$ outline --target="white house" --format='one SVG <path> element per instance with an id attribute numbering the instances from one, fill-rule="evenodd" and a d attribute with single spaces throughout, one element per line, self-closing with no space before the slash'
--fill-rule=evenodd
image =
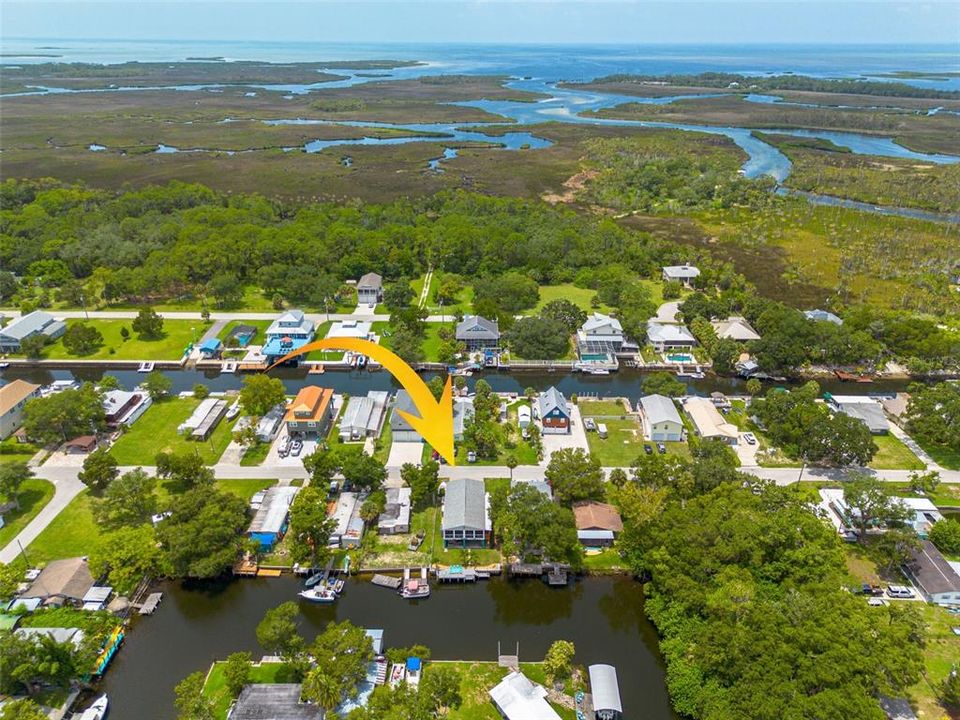
<path id="1" fill-rule="evenodd" d="M 37 310 L 12 321 L 0 330 L 0 353 L 13 353 L 20 352 L 22 340 L 38 335 L 42 336 L 48 341 L 56 340 L 66 332 L 66 325 L 63 321 L 57 320 L 48 313 Z"/>
<path id="2" fill-rule="evenodd" d="M 358 304 L 372 304 L 374 305 L 382 300 L 383 293 L 382 276 L 376 273 L 371 272 L 362 276 L 357 283 Z"/>
<path id="3" fill-rule="evenodd" d="M 674 442 L 682 440 L 683 434 L 683 422 L 672 399 L 659 394 L 655 394 L 641 397 L 640 401 L 641 417 L 644 437 L 654 442 Z"/>
<path id="4" fill-rule="evenodd" d="M 757 340 L 761 337 L 745 318 L 738 316 L 731 316 L 723 320 L 716 320 L 711 323 L 719 339 L 730 339 L 739 342 L 745 342 Z"/>
<path id="5" fill-rule="evenodd" d="M 578 331 L 577 336 L 580 353 L 616 353 L 620 352 L 624 344 L 625 339 L 621 323 L 615 318 L 599 313 L 592 313 Z"/>
<path id="6" fill-rule="evenodd" d="M 546 700 L 547 690 L 542 686 L 534 683 L 520 672 L 514 671 L 506 675 L 503 680 L 489 691 L 490 697 L 501 716 L 507 720 L 560 720 L 560 717 Z"/>
<path id="7" fill-rule="evenodd" d="M 668 349 L 684 349 L 694 347 L 697 343 L 696 339 L 684 325 L 661 323 L 651 320 L 647 325 L 647 341 L 658 352 L 662 352 Z"/>
<path id="8" fill-rule="evenodd" d="M 726 421 L 711 401 L 705 398 L 697 397 L 692 397 L 685 401 L 684 408 L 692 421 L 698 436 L 704 439 L 716 439 L 731 445 L 737 445 L 739 433 L 737 426 Z"/>
<path id="9" fill-rule="evenodd" d="M 697 267 L 686 264 L 677 266 L 666 266 L 662 268 L 662 278 L 665 282 L 674 281 L 680 282 L 686 287 L 690 287 L 693 282 L 701 273 Z"/>

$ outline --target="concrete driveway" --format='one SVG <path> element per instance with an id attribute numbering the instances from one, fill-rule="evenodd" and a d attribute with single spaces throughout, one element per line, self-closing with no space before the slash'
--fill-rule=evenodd
<path id="1" fill-rule="evenodd" d="M 677 317 L 679 310 L 680 301 L 670 301 L 664 303 L 658 308 L 656 318 L 657 321 L 663 323 L 677 323 L 678 321 Z"/>
<path id="2" fill-rule="evenodd" d="M 760 448 L 759 442 L 752 445 L 747 442 L 744 438 L 744 434 L 740 433 L 738 437 L 738 443 L 734 449 L 740 461 L 741 467 L 754 467 L 758 466 L 756 455 Z"/>
<path id="3" fill-rule="evenodd" d="M 579 407 L 572 405 L 570 434 L 542 434 L 544 457 L 540 463 L 541 467 L 548 464 L 551 454 L 559 449 L 570 448 L 579 448 L 589 452 L 589 448 Z"/>
<path id="4" fill-rule="evenodd" d="M 420 442 L 393 442 L 388 456 L 387 465 L 390 467 L 400 467 L 407 463 L 412 463 L 418 465 L 421 463 L 424 443 Z"/>

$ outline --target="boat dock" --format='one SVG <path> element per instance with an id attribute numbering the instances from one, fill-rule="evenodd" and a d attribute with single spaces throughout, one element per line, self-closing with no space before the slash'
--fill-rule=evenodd
<path id="1" fill-rule="evenodd" d="M 465 568 L 459 565 L 454 565 L 447 568 L 438 568 L 436 571 L 437 580 L 442 583 L 462 583 L 475 582 L 479 579 L 475 568 Z"/>
<path id="2" fill-rule="evenodd" d="M 162 599 L 162 592 L 154 592 L 149 595 L 139 609 L 139 615 L 152 615 L 158 607 Z"/>
<path id="3" fill-rule="evenodd" d="M 374 585 L 394 590 L 398 590 L 401 586 L 403 579 L 395 577 L 378 574 L 375 573 L 371 581 Z"/>
<path id="4" fill-rule="evenodd" d="M 547 585 L 558 587 L 567 585 L 570 578 L 570 566 L 558 563 L 511 563 L 508 567 L 509 572 L 512 576 L 519 577 L 536 577 L 540 578 L 546 576 Z"/>

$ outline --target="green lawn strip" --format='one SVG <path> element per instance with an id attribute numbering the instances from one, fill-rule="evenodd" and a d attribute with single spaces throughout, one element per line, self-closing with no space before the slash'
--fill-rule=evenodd
<path id="1" fill-rule="evenodd" d="M 89 556 L 97 550 L 101 541 L 101 533 L 94 520 L 92 509 L 92 499 L 88 490 L 84 490 L 64 508 L 26 549 L 29 562 L 33 567 L 53 560 L 81 556 Z"/>
<path id="2" fill-rule="evenodd" d="M 132 319 L 114 320 L 93 319 L 86 323 L 99 330 L 103 337 L 103 342 L 97 350 L 87 355 L 79 356 L 72 354 L 65 348 L 61 339 L 50 345 L 44 350 L 43 357 L 47 359 L 124 360 L 178 360 L 191 343 L 198 341 L 210 324 L 200 320 L 166 320 L 163 325 L 164 336 L 157 340 L 141 340 L 131 329 Z M 121 335 L 121 329 L 125 326 L 130 333 L 130 338 L 125 342 Z M 85 322 L 79 319 L 67 320 L 68 326 Z"/>
<path id="3" fill-rule="evenodd" d="M 15 437 L 11 436 L 0 443 L 0 464 L 18 462 L 28 462 L 41 448 L 29 443 L 19 443 Z"/>
<path id="4" fill-rule="evenodd" d="M 921 495 L 928 499 L 935 505 L 939 507 L 953 508 L 960 507 L 960 486 L 941 483 L 934 492 Z M 891 482 L 884 485 L 897 495 L 907 497 L 922 497 L 917 493 L 913 492 L 909 487 L 908 483 L 904 482 Z"/>
<path id="5" fill-rule="evenodd" d="M 622 402 L 618 401 L 606 401 L 582 399 L 577 403 L 583 417 L 613 417 L 620 418 L 628 413 Z"/>
<path id="6" fill-rule="evenodd" d="M 938 703 L 939 686 L 951 671 L 960 655 L 960 636 L 954 634 L 952 628 L 958 625 L 957 616 L 949 614 L 945 608 L 933 605 L 923 604 L 920 611 L 927 628 L 926 644 L 923 651 L 924 663 L 924 673 L 920 681 L 909 690 L 910 697 L 917 702 L 920 717 L 938 718 L 947 716 L 945 709 Z"/>
<path id="7" fill-rule="evenodd" d="M 384 420 L 382 431 L 379 438 L 376 439 L 375 446 L 374 457 L 381 462 L 386 464 L 392 445 L 392 428 L 390 424 L 390 415 L 388 414 Z M 389 412 L 392 414 L 392 410 Z"/>
<path id="8" fill-rule="evenodd" d="M 644 453 L 642 428 L 636 420 L 602 419 L 607 428 L 608 435 L 606 439 L 601 438 L 598 432 L 586 432 L 590 453 L 599 459 L 602 465 L 606 467 L 627 467 L 639 456 Z"/>
<path id="9" fill-rule="evenodd" d="M 432 301 L 428 303 L 427 310 L 434 315 L 444 315 L 451 316 L 458 311 L 467 314 L 471 314 L 474 295 L 474 289 L 472 285 L 467 284 L 462 287 L 455 297 L 453 302 L 440 306 L 434 297 Z"/>
<path id="10" fill-rule="evenodd" d="M 342 360 L 346 352 L 339 350 L 314 350 L 307 354 L 305 360 L 312 361 L 317 361 L 324 360 L 334 362 Z M 318 340 L 325 338 L 333 323 L 332 321 L 326 321 L 318 325 L 315 332 L 315 339 Z"/>
<path id="11" fill-rule="evenodd" d="M 542 285 L 539 289 L 540 297 L 535 307 L 524 314 L 537 315 L 545 305 L 554 300 L 563 299 L 571 301 L 587 313 L 596 312 L 609 313 L 612 308 L 602 303 L 597 307 L 592 307 L 591 300 L 596 294 L 595 290 L 587 288 L 579 288 L 572 284 L 562 284 L 558 285 Z"/>
<path id="12" fill-rule="evenodd" d="M 452 565 L 457 564 L 482 566 L 500 563 L 502 559 L 499 550 L 488 548 L 466 548 L 452 547 L 445 549 L 443 545 L 442 524 L 442 508 L 437 508 L 432 515 L 434 521 L 433 536 L 436 538 L 432 546 L 433 562 L 442 565 Z M 432 539 L 428 530 L 425 544 Z"/>
<path id="13" fill-rule="evenodd" d="M 616 548 L 606 548 L 600 552 L 588 553 L 583 556 L 584 568 L 588 571 L 598 572 L 627 570 L 628 569 Z"/>
<path id="14" fill-rule="evenodd" d="M 425 307 L 429 307 L 436 304 L 435 298 L 440 279 L 440 272 L 434 272 L 431 276 L 431 280 L 425 301 Z M 418 306 L 426 277 L 426 273 L 410 281 L 410 285 L 415 294 L 411 304 L 414 306 Z"/>
<path id="15" fill-rule="evenodd" d="M 424 355 L 424 360 L 430 362 L 437 362 L 440 342 L 439 332 L 444 323 L 431 323 L 425 324 L 424 338 L 421 345 Z M 388 321 L 375 321 L 372 325 L 372 331 L 379 336 L 379 345 L 392 350 L 393 330 Z"/>
<path id="16" fill-rule="evenodd" d="M 212 312 L 275 312 L 271 298 L 266 297 L 260 288 L 254 285 L 249 285 L 244 288 L 242 299 L 235 305 L 228 308 L 218 308 L 213 301 L 208 302 L 198 296 L 186 296 L 181 299 L 173 299 L 148 306 L 159 312 L 187 312 L 192 311 L 199 312 L 205 308 Z M 105 308 L 111 310 L 137 310 L 146 306 L 130 303 L 107 304 Z"/>
<path id="17" fill-rule="evenodd" d="M 260 479 L 244 478 L 242 479 L 217 479 L 216 484 L 217 488 L 225 492 L 232 494 L 249 503 L 250 500 L 255 493 L 273 486 L 278 482 L 273 479 Z"/>
<path id="18" fill-rule="evenodd" d="M 235 421 L 222 419 L 208 439 L 204 441 L 191 440 L 188 435 L 177 434 L 177 427 L 187 419 L 201 401 L 195 398 L 168 397 L 153 404 L 117 441 L 110 451 L 120 465 L 154 465 L 156 456 L 160 451 L 185 452 L 195 452 L 209 465 L 215 464 L 232 439 L 232 429 Z"/>
<path id="19" fill-rule="evenodd" d="M 219 720 L 225 720 L 228 711 L 233 699 L 227 692 L 226 679 L 224 673 L 225 661 L 217 661 L 212 666 L 207 676 L 203 691 L 204 696 L 214 700 L 214 716 Z M 250 668 L 249 683 L 256 684 L 295 682 L 295 677 L 290 667 L 284 663 L 263 663 Z"/>
<path id="20" fill-rule="evenodd" d="M 6 546 L 46 505 L 52 499 L 55 489 L 53 483 L 37 478 L 32 478 L 25 481 L 22 485 L 18 496 L 19 507 L 3 514 L 4 525 L 0 530 L 0 547 Z"/>
<path id="21" fill-rule="evenodd" d="M 868 465 L 875 469 L 899 469 L 922 470 L 926 467 L 917 457 L 903 442 L 893 435 L 878 435 L 873 438 L 879 450 Z"/>
<path id="22" fill-rule="evenodd" d="M 246 449 L 240 460 L 240 465 L 245 467 L 258 466 L 262 464 L 267 456 L 271 447 L 271 443 L 263 442 L 258 441 Z"/>
<path id="23" fill-rule="evenodd" d="M 940 445 L 937 445 L 923 441 L 915 436 L 914 439 L 923 450 L 928 453 L 935 462 L 946 469 L 955 470 L 960 470 L 960 451 L 955 451 Z"/>

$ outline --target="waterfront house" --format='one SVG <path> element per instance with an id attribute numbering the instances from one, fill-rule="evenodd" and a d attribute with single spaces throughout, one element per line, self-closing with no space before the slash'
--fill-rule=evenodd
<path id="1" fill-rule="evenodd" d="M 205 358 L 215 358 L 220 356 L 222 351 L 222 344 L 220 340 L 214 337 L 204 341 L 198 345 L 198 349 L 201 355 Z"/>
<path id="2" fill-rule="evenodd" d="M 820 309 L 815 309 L 813 310 L 804 311 L 804 315 L 808 320 L 820 322 L 830 322 L 839 325 L 843 325 L 843 320 L 833 313 Z"/>
<path id="3" fill-rule="evenodd" d="M 683 423 L 672 398 L 657 394 L 640 397 L 641 419 L 644 437 L 654 442 L 681 441 L 683 437 Z"/>
<path id="4" fill-rule="evenodd" d="M 503 678 L 503 680 L 489 691 L 490 698 L 500 715 L 506 720 L 560 720 L 560 716 L 546 700 L 548 692 L 544 687 L 531 681 L 522 673 L 518 671 L 512 671 Z"/>
<path id="5" fill-rule="evenodd" d="M 286 412 L 286 408 L 285 404 L 278 404 L 266 413 L 258 422 L 256 430 L 257 440 L 264 443 L 272 442 L 276 436 L 283 422 Z"/>
<path id="6" fill-rule="evenodd" d="M 622 720 L 623 713 L 616 670 L 613 666 L 606 664 L 595 664 L 588 667 L 592 703 L 596 720 Z"/>
<path id="7" fill-rule="evenodd" d="M 444 498 L 442 520 L 442 528 L 444 547 L 487 547 L 490 542 L 492 528 L 489 511 L 489 497 L 485 489 L 483 480 L 477 479 L 456 478 L 447 482 Z"/>
<path id="8" fill-rule="evenodd" d="M 592 501 L 581 501 L 573 504 L 573 508 L 578 538 L 583 546 L 590 547 L 608 547 L 612 545 L 616 538 L 623 530 L 623 524 L 619 513 L 613 505 Z"/>
<path id="9" fill-rule="evenodd" d="M 889 422 L 880 403 L 874 398 L 868 396 L 848 395 L 833 395 L 825 392 L 824 398 L 828 406 L 835 412 L 841 412 L 860 421 L 866 425 L 872 434 L 879 435 L 885 435 L 889 433 Z"/>
<path id="10" fill-rule="evenodd" d="M 262 551 L 270 551 L 283 536 L 287 530 L 289 515 L 289 509 L 300 488 L 296 486 L 275 486 L 267 489 L 246 533 L 249 538 L 258 542 Z"/>
<path id="11" fill-rule="evenodd" d="M 454 440 L 458 442 L 463 440 L 465 426 L 467 421 L 474 416 L 475 413 L 473 397 L 454 398 L 453 405 Z"/>
<path id="12" fill-rule="evenodd" d="M 334 417 L 333 391 L 328 388 L 323 388 L 316 386 L 306 386 L 300 390 L 295 398 L 286 411 L 284 421 L 290 434 L 298 433 L 315 434 L 321 437 L 325 436 Z"/>
<path id="13" fill-rule="evenodd" d="M 40 397 L 40 386 L 20 379 L 16 379 L 0 387 L 0 441 L 4 440 L 17 431 L 23 425 L 23 408 L 29 400 Z"/>
<path id="14" fill-rule="evenodd" d="M 731 316 L 723 320 L 714 320 L 711 324 L 719 339 L 730 339 L 740 343 L 750 341 L 759 340 L 761 336 L 757 332 L 746 319 L 740 316 Z"/>
<path id="15" fill-rule="evenodd" d="M 580 354 L 616 353 L 620 352 L 625 342 L 625 338 L 620 320 L 597 312 L 591 314 L 579 329 L 577 333 L 578 346 Z"/>
<path id="16" fill-rule="evenodd" d="M 194 440 L 207 440 L 228 410 L 228 404 L 225 400 L 218 398 L 206 398 L 200 402 L 189 418 L 178 426 L 178 434 L 188 434 Z"/>
<path id="17" fill-rule="evenodd" d="M 301 310 L 293 309 L 282 314 L 272 322 L 265 332 L 266 341 L 261 350 L 262 355 L 266 357 L 268 363 L 276 362 L 280 358 L 289 353 L 294 352 L 313 340 L 315 331 L 315 326 L 312 320 L 308 319 Z"/>
<path id="18" fill-rule="evenodd" d="M 919 537 L 926 538 L 935 523 L 944 520 L 944 516 L 937 507 L 927 497 L 898 497 L 897 502 L 906 509 L 910 516 L 906 519 L 906 523 L 913 527 Z"/>
<path id="19" fill-rule="evenodd" d="M 694 347 L 697 343 L 696 339 L 684 325 L 649 321 L 647 325 L 647 342 L 658 352 L 663 352 L 669 349 L 688 349 Z"/>
<path id="20" fill-rule="evenodd" d="M 352 492 L 341 492 L 338 498 L 337 503 L 331 516 L 336 526 L 330 536 L 330 545 L 340 547 L 345 549 L 359 546 L 364 530 L 364 521 L 358 516 L 362 505 L 359 494 Z"/>
<path id="21" fill-rule="evenodd" d="M 556 387 L 552 386 L 538 396 L 538 410 L 543 434 L 569 434 L 572 409 L 562 393 Z"/>
<path id="22" fill-rule="evenodd" d="M 408 487 L 392 487 L 385 490 L 386 500 L 385 508 L 378 518 L 378 533 L 382 535 L 402 534 L 410 532 L 411 502 L 412 490 Z"/>
<path id="23" fill-rule="evenodd" d="M 0 330 L 0 353 L 16 353 L 21 351 L 21 344 L 23 340 L 38 335 L 42 336 L 49 342 L 57 339 L 65 333 L 66 325 L 63 321 L 57 320 L 48 313 L 39 310 L 27 314 L 11 322 Z"/>
<path id="24" fill-rule="evenodd" d="M 69 643 L 79 650 L 82 646 L 85 637 L 85 633 L 82 629 L 75 627 L 23 627 L 15 630 L 13 635 L 25 639 L 31 639 L 43 637 L 47 637 L 60 644 Z"/>
<path id="25" fill-rule="evenodd" d="M 376 437 L 380 431 L 390 394 L 386 391 L 369 391 L 367 396 L 355 396 L 350 398 L 339 423 L 339 436 L 342 441 L 360 440 L 369 437 Z"/>
<path id="26" fill-rule="evenodd" d="M 317 705 L 301 702 L 301 683 L 258 683 L 245 685 L 227 715 L 227 720 L 322 720 L 324 713 Z"/>
<path id="27" fill-rule="evenodd" d="M 368 321 L 360 321 L 353 319 L 348 319 L 334 322 L 327 333 L 326 338 L 331 339 L 353 339 L 370 340 L 372 337 L 372 323 Z"/>
<path id="28" fill-rule="evenodd" d="M 375 305 L 381 301 L 383 296 L 383 289 L 382 276 L 373 272 L 369 272 L 361 277 L 357 283 L 358 304 L 362 304 Z"/>
<path id="29" fill-rule="evenodd" d="M 467 315 L 457 325 L 455 331 L 455 340 L 463 343 L 468 351 L 474 351 L 499 347 L 500 335 L 497 321 L 487 319 L 478 315 Z"/>
<path id="30" fill-rule="evenodd" d="M 393 411 L 391 415 L 390 422 L 393 442 L 422 442 L 422 437 L 398 411 L 398 409 L 418 417 L 419 413 L 408 392 L 404 388 L 396 392 Z"/>
<path id="31" fill-rule="evenodd" d="M 77 557 L 52 561 L 46 565 L 21 596 L 23 600 L 37 599 L 45 605 L 55 605 L 70 604 L 80 607 L 85 596 L 94 585 L 94 580 L 88 566 L 87 559 L 83 557 Z"/>
<path id="32" fill-rule="evenodd" d="M 530 406 L 526 404 L 522 404 L 517 407 L 518 425 L 521 430 L 526 429 L 529 425 L 531 421 L 531 410 Z"/>
<path id="33" fill-rule="evenodd" d="M 153 402 L 147 392 L 132 392 L 115 389 L 106 391 L 102 395 L 102 404 L 107 425 L 110 429 L 115 429 L 121 426 L 131 426 L 150 406 Z"/>
<path id="34" fill-rule="evenodd" d="M 920 548 L 912 550 L 910 559 L 903 567 L 905 573 L 913 582 L 928 602 L 943 606 L 960 606 L 960 575 L 929 540 L 923 540 Z"/>
<path id="35" fill-rule="evenodd" d="M 664 282 L 677 281 L 686 287 L 690 287 L 696 278 L 700 276 L 701 272 L 697 267 L 686 264 L 676 266 L 664 266 L 662 269 L 662 278 Z"/>
<path id="36" fill-rule="evenodd" d="M 736 425 L 728 422 L 720 413 L 712 402 L 706 398 L 696 397 L 689 397 L 684 404 L 684 408 L 693 423 L 697 435 L 703 439 L 718 440 L 734 446 L 738 443 L 739 431 Z"/>

